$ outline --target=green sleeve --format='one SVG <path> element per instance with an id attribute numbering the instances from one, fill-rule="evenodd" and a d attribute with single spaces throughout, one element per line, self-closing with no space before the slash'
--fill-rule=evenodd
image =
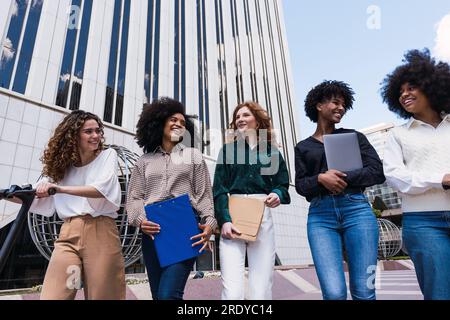
<path id="1" fill-rule="evenodd" d="M 272 188 L 272 192 L 276 193 L 279 197 L 282 204 L 288 204 L 291 202 L 290 195 L 288 190 L 289 186 L 289 176 L 286 164 L 281 154 L 278 151 L 279 166 L 278 170 L 274 175 L 272 179 L 273 184 Z"/>
<path id="2" fill-rule="evenodd" d="M 227 222 L 231 222 L 231 217 L 229 213 L 228 203 L 229 183 L 229 170 L 228 166 L 225 162 L 225 156 L 226 158 L 224 147 L 219 153 L 214 174 L 213 191 L 215 215 L 220 228 L 223 224 Z"/>

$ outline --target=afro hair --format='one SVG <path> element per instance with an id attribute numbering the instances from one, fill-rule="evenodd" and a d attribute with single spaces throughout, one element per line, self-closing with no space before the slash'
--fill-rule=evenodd
<path id="1" fill-rule="evenodd" d="M 401 88 L 405 83 L 418 87 L 428 99 L 433 110 L 439 113 L 450 113 L 450 68 L 449 64 L 442 62 L 437 62 L 431 57 L 428 49 L 421 50 L 411 50 L 406 53 L 403 60 L 404 64 L 398 67 L 390 74 L 386 76 L 382 83 L 381 94 L 384 103 L 388 105 L 389 110 L 397 114 L 404 119 L 412 118 L 412 114 L 406 111 L 401 105 L 399 101 Z"/>
<path id="2" fill-rule="evenodd" d="M 349 86 L 349 85 L 341 81 L 330 81 L 326 80 L 312 89 L 308 94 L 305 100 L 305 110 L 307 117 L 309 117 L 312 122 L 316 123 L 318 120 L 318 114 L 317 105 L 324 102 L 329 101 L 334 98 L 341 97 L 344 101 L 344 107 L 346 112 L 352 108 L 354 100 L 354 92 Z"/>
<path id="3" fill-rule="evenodd" d="M 191 141 L 186 141 L 183 139 L 182 143 L 189 147 L 199 147 L 194 144 L 199 138 L 193 120 L 197 118 L 196 116 L 186 115 L 184 105 L 180 102 L 167 97 L 162 97 L 149 104 L 144 104 L 142 112 L 138 121 L 135 139 L 140 147 L 144 149 L 144 153 L 153 152 L 157 147 L 161 146 L 163 138 L 164 127 L 167 119 L 173 115 L 178 113 L 184 115 L 186 130 L 190 136 Z"/>

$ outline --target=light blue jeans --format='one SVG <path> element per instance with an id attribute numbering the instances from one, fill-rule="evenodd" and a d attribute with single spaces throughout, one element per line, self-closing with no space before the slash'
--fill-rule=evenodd
<path id="1" fill-rule="evenodd" d="M 350 290 L 353 300 L 375 300 L 375 280 L 377 260 L 378 238 L 379 234 L 376 218 L 364 194 L 352 194 L 320 196 L 311 200 L 307 225 L 308 237 L 313 259 L 320 284 L 324 300 L 345 300 L 347 296 L 347 289 L 343 266 L 343 248 L 345 248 L 348 262 Z"/>
<path id="2" fill-rule="evenodd" d="M 403 213 L 403 239 L 407 250 L 414 264 L 418 281 L 425 300 L 450 300 L 450 211 L 440 211 L 436 212 L 425 212 Z"/>

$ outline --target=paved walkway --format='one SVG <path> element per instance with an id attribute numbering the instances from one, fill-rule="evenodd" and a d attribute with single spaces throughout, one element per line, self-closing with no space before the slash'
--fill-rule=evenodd
<path id="1" fill-rule="evenodd" d="M 377 299 L 382 300 L 422 300 L 423 298 L 415 274 L 411 261 L 407 261 L 379 263 L 375 285 L 377 289 Z M 322 300 L 319 283 L 315 271 L 313 267 L 296 268 L 279 268 L 274 272 L 273 300 Z M 219 300 L 221 291 L 220 272 L 207 272 L 202 279 L 194 279 L 195 273 L 192 273 L 186 287 L 184 299 L 189 300 Z M 127 287 L 127 300 L 152 300 L 148 282 L 145 274 L 127 275 L 129 284 Z M 7 295 L 0 295 L 0 300 L 34 300 L 39 299 L 39 293 L 25 294 L 11 294 Z M 83 294 L 81 290 L 77 295 L 77 299 L 83 299 Z M 348 273 L 346 273 L 347 284 L 348 286 Z M 349 291 L 348 298 L 351 299 Z"/>

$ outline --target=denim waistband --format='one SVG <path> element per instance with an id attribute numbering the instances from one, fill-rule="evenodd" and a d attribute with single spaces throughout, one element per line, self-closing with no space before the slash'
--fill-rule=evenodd
<path id="1" fill-rule="evenodd" d="M 338 194 L 326 193 L 322 193 L 312 198 L 311 201 L 316 198 L 317 198 L 321 199 L 326 197 L 331 196 L 337 197 L 342 196 L 356 194 L 363 194 L 364 190 L 363 190 L 359 188 L 352 188 L 344 190 L 344 192 Z"/>

